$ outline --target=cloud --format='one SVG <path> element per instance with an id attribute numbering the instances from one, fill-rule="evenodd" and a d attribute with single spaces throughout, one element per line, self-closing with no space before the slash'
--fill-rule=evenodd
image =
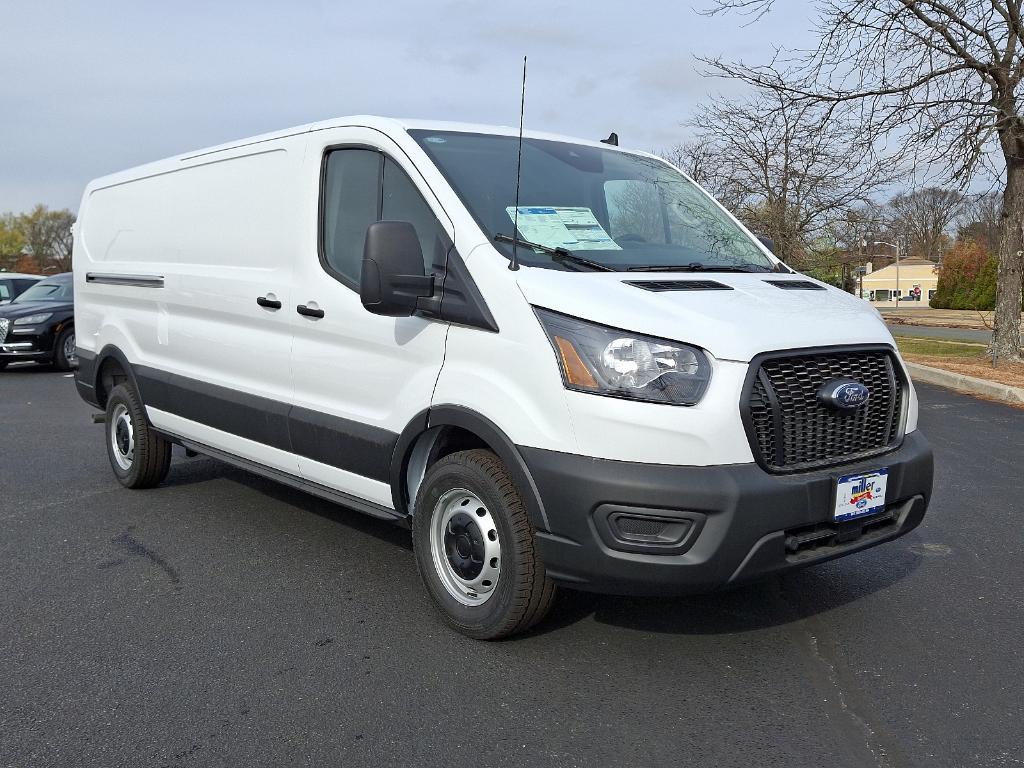
<path id="1" fill-rule="evenodd" d="M 771 54 L 767 40 L 784 38 L 722 19 L 707 19 L 672 0 L 638 0 L 611 13 L 599 3 L 528 0 L 506 5 L 480 0 L 357 2 L 256 0 L 241 4 L 180 0 L 172 6 L 117 0 L 86 4 L 73 0 L 37 0 L 9 5 L 4 14 L 5 45 L 0 48 L 0 98 L 6 116 L 0 122 L 0 211 L 28 209 L 37 202 L 76 209 L 82 189 L 91 178 L 136 164 L 254 134 L 337 115 L 371 113 L 516 125 L 518 121 L 521 57 L 528 54 L 527 127 L 595 138 L 618 130 L 625 145 L 647 149 L 672 143 L 693 102 L 722 85 L 699 78 L 690 51 L 728 53 L 744 46 L 750 59 Z M 780 0 L 793 13 L 806 13 L 800 0 Z"/>

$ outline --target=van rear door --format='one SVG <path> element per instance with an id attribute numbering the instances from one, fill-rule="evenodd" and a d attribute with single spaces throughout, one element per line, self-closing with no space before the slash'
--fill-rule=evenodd
<path id="1" fill-rule="evenodd" d="M 292 361 L 295 402 L 290 421 L 291 439 L 304 478 L 388 507 L 393 507 L 389 478 L 391 456 L 400 433 L 417 414 L 427 409 L 443 361 L 447 324 L 417 316 L 396 318 L 373 315 L 362 307 L 358 291 L 366 228 L 378 219 L 411 221 L 419 236 L 428 273 L 442 274 L 449 244 L 454 240 L 454 227 L 404 152 L 378 131 L 357 128 L 312 132 L 306 154 L 308 180 L 319 179 L 319 217 L 309 225 L 318 227 L 318 247 L 305 255 L 296 266 L 293 295 L 296 303 L 290 310 L 294 325 Z"/>

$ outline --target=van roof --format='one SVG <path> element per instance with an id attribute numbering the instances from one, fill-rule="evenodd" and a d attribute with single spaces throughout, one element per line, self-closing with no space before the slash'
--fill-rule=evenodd
<path id="1" fill-rule="evenodd" d="M 367 127 L 383 131 L 428 130 L 507 135 L 518 135 L 518 128 L 510 126 L 480 124 L 450 121 L 396 118 L 368 115 L 353 115 L 333 118 L 234 141 L 183 154 L 176 159 L 185 159 L 303 133 L 341 127 Z M 570 136 L 538 131 L 524 130 L 524 136 L 532 138 L 554 140 L 597 145 L 607 147 L 596 140 L 587 140 Z"/>
<path id="2" fill-rule="evenodd" d="M 429 130 L 518 136 L 518 127 L 434 120 L 403 119 L 369 115 L 352 115 L 328 119 L 249 137 L 184 153 L 131 168 L 96 179 L 88 187 L 93 189 L 115 184 L 145 175 L 167 171 L 183 162 L 212 154 L 315 131 L 341 127 L 364 127 L 376 129 L 386 133 L 410 130 Z M 599 141 L 533 130 L 524 130 L 523 135 L 529 138 L 577 143 L 611 149 L 616 148 Z"/>

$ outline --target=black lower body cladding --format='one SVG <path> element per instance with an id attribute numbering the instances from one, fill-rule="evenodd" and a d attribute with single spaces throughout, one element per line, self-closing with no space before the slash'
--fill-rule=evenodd
<path id="1" fill-rule="evenodd" d="M 754 464 L 700 467 L 658 465 L 602 460 L 526 447 L 519 448 L 540 493 L 550 530 L 536 533 L 548 574 L 558 582 L 574 588 L 621 594 L 681 594 L 703 592 L 845 555 L 903 535 L 921 523 L 931 494 L 933 470 L 932 453 L 925 438 L 917 431 L 907 434 L 900 449 L 855 464 L 799 474 L 773 475 Z M 838 524 L 832 520 L 837 477 L 888 467 L 885 512 Z"/>

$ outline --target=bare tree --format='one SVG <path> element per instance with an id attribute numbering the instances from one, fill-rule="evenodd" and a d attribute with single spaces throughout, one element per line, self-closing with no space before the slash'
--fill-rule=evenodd
<path id="1" fill-rule="evenodd" d="M 798 266 L 809 253 L 813 241 L 823 236 L 832 222 L 845 216 L 850 209 L 866 203 L 872 193 L 894 181 L 900 174 L 897 164 L 876 157 L 872 147 L 859 141 L 857 128 L 838 116 L 830 119 L 818 105 L 788 103 L 782 94 L 766 92 L 744 100 L 714 99 L 700 107 L 688 124 L 697 132 L 694 139 L 665 155 L 712 192 L 751 229 L 773 239 L 778 256 Z"/>
<path id="2" fill-rule="evenodd" d="M 753 66 L 720 58 L 703 60 L 714 73 L 743 80 L 783 99 L 787 104 L 824 106 L 827 114 L 846 113 L 859 117 L 869 141 L 887 139 L 923 166 L 938 168 L 948 180 L 964 187 L 981 169 L 995 170 L 1004 176 L 1004 190 L 1000 224 L 998 282 L 992 352 L 1004 358 L 1021 360 L 1020 318 L 1024 261 L 1024 121 L 1019 98 L 1024 69 L 1024 0 L 819 0 L 818 45 L 807 52 L 779 53 L 767 65 Z M 757 17 L 771 11 L 773 0 L 712 0 L 711 13 L 732 11 Z"/>
<path id="3" fill-rule="evenodd" d="M 958 216 L 958 238 L 974 240 L 980 244 L 990 253 L 996 253 L 998 246 L 998 236 L 1000 213 L 1002 203 L 998 193 L 988 192 L 971 196 L 966 198 Z"/>
<path id="4" fill-rule="evenodd" d="M 703 134 L 685 142 L 677 145 L 660 153 L 662 157 L 674 165 L 700 184 L 728 208 L 735 211 L 740 201 L 731 200 L 727 196 L 731 191 L 718 172 L 717 164 L 719 160 L 720 148 L 717 143 L 718 137 Z"/>
<path id="5" fill-rule="evenodd" d="M 906 240 L 906 255 L 920 257 L 935 261 L 940 259 L 949 243 L 948 229 L 963 206 L 964 197 L 959 191 L 937 187 L 928 187 L 916 191 L 897 195 L 888 202 L 887 210 L 893 229 L 903 234 Z"/>

